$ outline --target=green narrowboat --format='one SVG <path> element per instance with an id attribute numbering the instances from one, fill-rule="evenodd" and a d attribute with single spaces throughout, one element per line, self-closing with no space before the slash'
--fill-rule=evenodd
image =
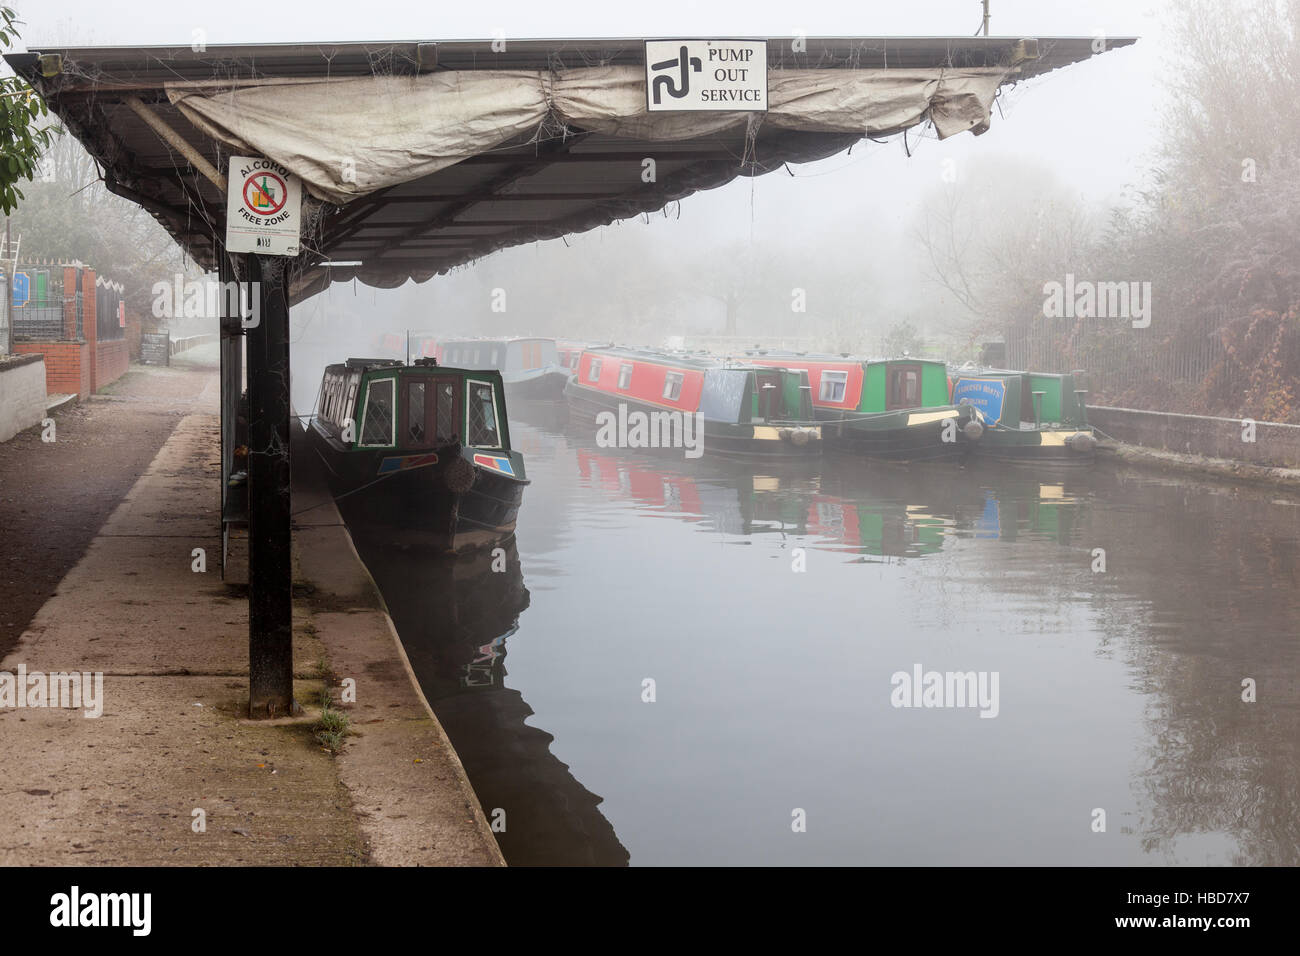
<path id="1" fill-rule="evenodd" d="M 972 405 L 981 412 L 987 430 L 977 449 L 980 456 L 1003 461 L 1088 464 L 1093 460 L 1097 440 L 1086 418 L 1086 391 L 1077 387 L 1074 375 L 1001 370 L 957 369 L 952 372 L 952 401 L 959 405 Z"/>
<path id="2" fill-rule="evenodd" d="M 755 364 L 807 370 L 813 406 L 827 446 L 872 457 L 909 461 L 963 456 L 979 441 L 984 430 L 979 410 L 971 405 L 955 405 L 950 399 L 946 365 L 939 361 L 906 357 L 886 360 L 862 360 L 847 356 L 819 355 L 756 350 L 746 353 L 746 360 Z"/>
<path id="3" fill-rule="evenodd" d="M 527 480 L 521 453 L 511 450 L 502 376 L 497 370 L 472 370 L 439 366 L 434 358 L 425 358 L 408 365 L 384 359 L 353 359 L 326 367 L 316 410 L 306 430 L 309 442 L 323 462 L 328 483 L 348 524 L 383 533 L 395 544 L 440 550 L 462 551 L 489 546 L 513 533 Z"/>

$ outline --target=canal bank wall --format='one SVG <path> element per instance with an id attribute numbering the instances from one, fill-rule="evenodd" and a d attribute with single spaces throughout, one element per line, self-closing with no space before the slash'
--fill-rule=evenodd
<path id="1" fill-rule="evenodd" d="M 323 478 L 319 459 L 296 427 L 292 435 L 295 586 L 295 631 L 300 623 L 320 641 L 332 694 L 338 700 L 347 681 L 355 690 L 355 703 L 339 705 L 350 716 L 354 734 L 336 759 L 340 778 L 349 793 L 373 862 L 383 865 L 504 865 L 504 860 L 461 762 L 422 691 L 375 582 L 361 560 Z"/>
<path id="2" fill-rule="evenodd" d="M 1223 418 L 1101 406 L 1087 406 L 1088 421 L 1104 439 L 1098 453 L 1124 462 L 1205 476 L 1283 485 L 1300 488 L 1300 425 Z"/>
<path id="3" fill-rule="evenodd" d="M 395 635 L 329 499 L 299 516 L 294 634 L 295 696 L 307 706 L 302 717 L 256 721 L 247 719 L 248 613 L 246 596 L 220 579 L 217 376 L 213 373 L 196 407 L 179 419 L 171 435 L 0 663 L 0 731 L 6 744 L 6 786 L 0 789 L 0 865 L 498 865 L 503 861 L 459 761 L 415 685 Z M 336 757 L 314 737 L 320 691 L 351 677 L 356 703 L 342 702 L 341 685 L 330 690 L 353 730 Z M 78 706 L 52 706 L 52 693 L 14 700 L 17 675 L 30 687 L 53 674 L 77 675 L 92 696 L 79 695 Z M 39 540 L 10 545 L 38 549 Z M 307 491 L 297 511 L 313 504 Z"/>

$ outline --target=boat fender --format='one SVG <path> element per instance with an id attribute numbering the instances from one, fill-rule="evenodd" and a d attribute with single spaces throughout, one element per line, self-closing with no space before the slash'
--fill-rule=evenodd
<path id="1" fill-rule="evenodd" d="M 1066 440 L 1066 444 L 1073 450 L 1081 453 L 1085 453 L 1093 451 L 1097 444 L 1095 436 L 1087 432 L 1080 432 L 1069 436 Z"/>
<path id="2" fill-rule="evenodd" d="M 443 473 L 443 480 L 448 490 L 455 494 L 463 494 L 471 489 L 475 481 L 476 475 L 474 466 L 461 457 L 456 457 L 446 468 Z"/>
<path id="3" fill-rule="evenodd" d="M 792 433 L 791 440 L 795 446 L 802 447 L 807 445 L 810 439 L 810 431 L 803 428 L 795 428 Z"/>
<path id="4" fill-rule="evenodd" d="M 778 430 L 778 435 L 780 439 L 788 441 L 792 439 L 793 430 L 788 427 L 783 427 Z"/>
<path id="5" fill-rule="evenodd" d="M 980 439 L 984 432 L 984 426 L 980 421 L 971 420 L 964 425 L 962 430 L 964 435 L 968 440 L 975 441 Z"/>

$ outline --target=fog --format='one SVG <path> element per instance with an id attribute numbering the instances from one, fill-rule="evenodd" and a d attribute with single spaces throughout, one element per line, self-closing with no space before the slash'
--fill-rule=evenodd
<path id="1" fill-rule="evenodd" d="M 1183 317 L 1199 291 L 1176 273 L 1191 249 L 1156 248 L 1173 223 L 1155 223 L 1183 196 L 1203 197 L 1211 179 L 1225 208 L 1243 198 L 1230 191 L 1243 160 L 1259 164 L 1259 184 L 1280 184 L 1294 124 L 1263 136 L 1295 91 L 1295 6 L 1238 0 L 1227 4 L 1038 3 L 992 2 L 994 35 L 1140 37 L 1139 43 L 1002 90 L 989 132 L 939 141 L 927 126 L 881 143 L 863 141 L 847 152 L 694 195 L 658 213 L 561 239 L 506 250 L 424 283 L 385 291 L 344 283 L 294 309 L 295 375 L 315 380 L 320 360 L 387 352 L 383 336 L 528 334 L 645 346 L 714 338 L 873 354 L 906 349 L 958 362 L 977 357 L 985 341 L 1007 342 L 1011 355 L 1068 370 L 1092 355 L 1109 399 L 1126 393 L 1131 379 L 1161 375 L 1152 365 L 1117 364 L 1116 356 L 1158 351 L 1155 335 L 1124 344 L 1088 342 L 1075 331 L 1032 329 L 1044 283 L 1101 267 L 1100 280 L 1155 280 L 1169 335 L 1184 337 L 1196 354 L 1197 377 L 1147 401 L 1227 414 L 1251 411 L 1285 420 L 1297 413 L 1285 395 L 1294 371 L 1257 388 L 1250 407 L 1201 392 L 1204 379 L 1230 348 L 1224 325 L 1263 306 L 1282 315 L 1287 305 L 1212 293 L 1199 296 L 1203 315 Z M 517 2 L 437 12 L 412 4 L 367 4 L 362 32 L 353 5 L 322 3 L 306 19 L 289 7 L 236 2 L 214 8 L 143 2 L 125 19 L 101 5 L 72 0 L 54 5 L 21 4 L 27 44 L 186 44 L 199 35 L 209 44 L 371 38 L 717 35 L 970 35 L 978 28 L 980 5 L 972 1 L 861 5 L 761 3 L 708 8 L 667 3 L 645 11 L 584 4 L 545 9 Z M 1236 395 L 1242 368 L 1221 374 Z M 1177 227 L 1200 230 L 1222 214 Z M 1209 102 L 1222 88 L 1225 110 Z"/>

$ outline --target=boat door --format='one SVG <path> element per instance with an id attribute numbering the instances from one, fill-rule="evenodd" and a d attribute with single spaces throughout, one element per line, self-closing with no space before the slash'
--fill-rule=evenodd
<path id="1" fill-rule="evenodd" d="M 781 393 L 781 376 L 779 371 L 773 371 L 755 372 L 755 384 L 757 396 L 757 420 L 767 421 L 781 419 L 782 398 Z"/>
<path id="2" fill-rule="evenodd" d="M 891 363 L 888 367 L 886 386 L 886 410 L 917 408 L 921 406 L 921 386 L 922 370 L 920 364 L 906 363 Z"/>
<path id="3" fill-rule="evenodd" d="M 461 415 L 460 411 L 459 380 L 453 377 L 430 375 L 404 375 L 403 382 L 401 434 L 403 447 L 414 449 L 434 448 L 451 444 L 459 439 Z"/>

